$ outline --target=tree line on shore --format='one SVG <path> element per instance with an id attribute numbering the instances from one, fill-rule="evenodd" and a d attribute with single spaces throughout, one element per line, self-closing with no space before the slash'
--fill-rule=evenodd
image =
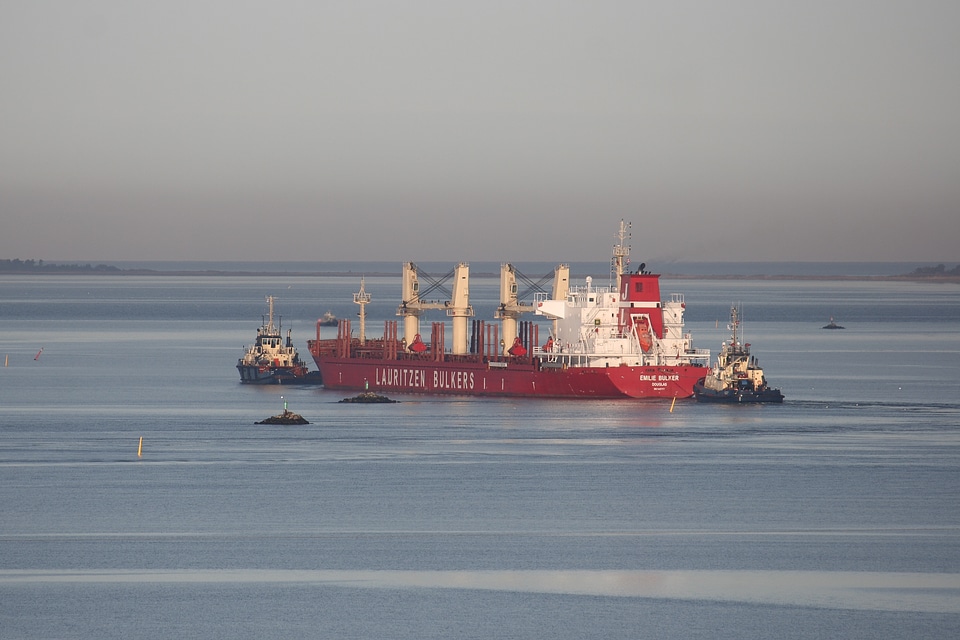
<path id="1" fill-rule="evenodd" d="M 120 271 L 119 267 L 103 264 L 94 265 L 88 264 L 64 264 L 46 263 L 42 260 L 0 259 L 0 272 L 89 272 L 113 272 Z"/>
<path id="2" fill-rule="evenodd" d="M 960 265 L 958 265 L 952 269 L 947 270 L 945 264 L 939 264 L 933 267 L 918 267 L 911 275 L 932 277 L 953 276 L 960 276 Z"/>

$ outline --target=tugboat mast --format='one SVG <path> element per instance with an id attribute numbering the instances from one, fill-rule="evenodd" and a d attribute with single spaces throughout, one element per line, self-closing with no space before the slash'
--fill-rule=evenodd
<path id="1" fill-rule="evenodd" d="M 729 328 L 732 333 L 732 347 L 737 350 L 740 346 L 739 325 L 738 309 L 735 305 L 731 305 L 731 322 Z"/>
<path id="2" fill-rule="evenodd" d="M 270 334 L 276 333 L 277 331 L 273 321 L 274 314 L 273 307 L 274 300 L 274 296 L 267 296 L 268 308 L 269 309 L 268 314 L 267 333 Z"/>
<path id="3" fill-rule="evenodd" d="M 731 306 L 731 320 L 728 328 L 731 332 L 731 340 L 730 349 L 732 354 L 749 354 L 747 347 L 743 341 L 743 337 L 741 327 L 741 310 L 739 306 L 735 304 Z"/>

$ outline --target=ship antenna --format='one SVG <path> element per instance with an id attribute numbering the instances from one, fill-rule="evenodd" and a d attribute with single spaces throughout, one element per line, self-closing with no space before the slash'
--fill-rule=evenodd
<path id="1" fill-rule="evenodd" d="M 273 309 L 274 296 L 267 296 L 268 306 L 269 312 L 269 316 L 268 333 L 274 333 L 275 329 L 273 322 L 273 318 L 274 314 Z"/>
<path id="2" fill-rule="evenodd" d="M 365 279 L 362 275 L 359 293 L 354 293 L 354 303 L 360 305 L 360 310 L 359 314 L 360 322 L 360 334 L 359 336 L 361 345 L 365 344 L 365 320 L 366 318 L 365 305 L 371 301 L 371 295 L 365 292 Z"/>
<path id="3" fill-rule="evenodd" d="M 616 279 L 617 292 L 620 290 L 621 280 L 622 274 L 626 272 L 629 264 L 629 254 L 631 248 L 629 242 L 632 238 L 632 223 L 628 223 L 621 219 L 619 229 L 617 235 L 617 244 L 614 245 L 611 263 L 611 280 Z"/>
<path id="4" fill-rule="evenodd" d="M 741 326 L 740 331 L 740 339 L 743 344 L 745 349 L 746 342 L 742 325 L 743 321 L 742 302 L 738 306 L 738 311 L 739 321 Z"/>

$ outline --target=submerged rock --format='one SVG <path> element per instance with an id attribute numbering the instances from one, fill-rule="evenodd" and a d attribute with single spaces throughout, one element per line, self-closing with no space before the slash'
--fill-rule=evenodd
<path id="1" fill-rule="evenodd" d="M 345 398 L 339 401 L 341 403 L 395 403 L 398 402 L 385 396 L 382 396 L 370 391 L 366 391 L 356 396 L 349 398 Z"/>
<path id="2" fill-rule="evenodd" d="M 300 415 L 289 411 L 285 409 L 283 413 L 276 415 L 254 424 L 284 425 L 296 425 L 311 424 Z"/>

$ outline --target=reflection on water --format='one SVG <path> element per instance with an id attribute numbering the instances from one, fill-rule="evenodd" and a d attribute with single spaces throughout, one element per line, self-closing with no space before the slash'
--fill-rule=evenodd
<path id="1" fill-rule="evenodd" d="M 368 588 L 387 588 L 455 589 L 680 600 L 712 601 L 838 609 L 935 613 L 960 613 L 960 574 L 867 572 L 779 571 L 514 571 L 276 570 L 172 570 L 162 571 L 0 571 L 0 585 L 51 583 L 87 584 L 122 583 L 148 584 L 152 583 L 321 584 Z"/>

